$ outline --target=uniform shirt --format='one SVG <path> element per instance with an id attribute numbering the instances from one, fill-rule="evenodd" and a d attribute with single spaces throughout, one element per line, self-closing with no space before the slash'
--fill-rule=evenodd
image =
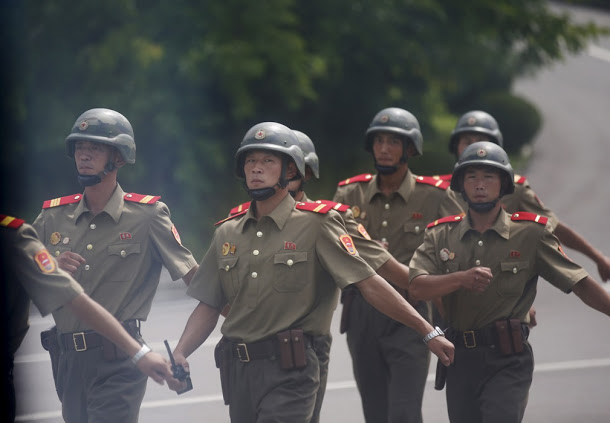
<path id="1" fill-rule="evenodd" d="M 389 242 L 388 249 L 392 256 L 404 264 L 408 264 L 416 248 L 422 243 L 425 229 L 427 224 L 440 217 L 440 206 L 447 201 L 446 190 L 448 184 L 444 183 L 434 186 L 423 181 L 430 181 L 431 177 L 422 178 L 415 175 L 409 170 L 399 189 L 388 197 L 381 192 L 378 186 L 377 175 L 365 175 L 362 182 L 349 183 L 338 187 L 333 200 L 339 202 L 350 205 L 355 219 L 364 226 L 373 239 Z M 450 211 L 452 206 L 450 203 L 446 208 Z M 459 213 L 459 209 L 455 208 L 454 213 Z"/>
<path id="2" fill-rule="evenodd" d="M 500 201 L 503 207 L 507 212 L 512 213 L 523 211 L 541 215 L 549 218 L 553 231 L 556 227 L 558 222 L 557 216 L 542 203 L 524 176 L 515 175 L 514 179 L 515 183 L 515 189 L 514 193 L 503 196 Z M 456 192 L 449 188 L 447 192 L 453 204 L 453 208 L 443 208 L 442 213 L 444 216 L 455 214 L 451 212 L 458 206 L 464 212 L 469 208 L 461 194 Z M 444 175 L 440 178 L 450 181 L 452 175 Z"/>
<path id="3" fill-rule="evenodd" d="M 73 300 L 77 296 L 83 292 L 82 288 L 69 274 L 58 268 L 55 261 L 38 238 L 36 232 L 32 226 L 24 223 L 17 228 L 0 225 L 0 233 L 1 251 L 3 263 L 1 276 L 3 293 L 2 299 L 4 303 L 3 312 L 3 321 L 8 331 L 8 344 L 9 350 L 13 355 L 21 343 L 28 329 L 29 304 L 31 298 L 43 317 Z M 4 216 L 2 220 L 6 222 L 10 217 Z"/>
<path id="4" fill-rule="evenodd" d="M 149 204 L 127 201 L 119 184 L 101 213 L 95 216 L 89 211 L 81 195 L 77 195 L 79 202 L 44 209 L 33 224 L 51 253 L 56 256 L 65 251 L 72 251 L 84 257 L 86 261 L 76 271 L 74 277 L 83 287 L 86 293 L 121 321 L 132 319 L 146 320 L 159 282 L 162 264 L 167 268 L 173 280 L 183 277 L 196 263 L 189 250 L 181 245 L 178 234 L 171 221 L 168 207 L 160 201 Z M 71 332 L 89 329 L 72 314 L 64 310 L 53 313 L 59 332 Z"/>
<path id="5" fill-rule="evenodd" d="M 294 199 L 287 195 L 270 214 L 257 221 L 251 208 L 246 212 L 228 219 L 217 227 L 211 244 L 189 286 L 187 294 L 220 311 L 228 302 L 231 307 L 221 329 L 224 336 L 234 341 L 252 342 L 270 337 L 287 328 L 300 328 L 312 335 L 329 335 L 332 315 L 337 303 L 339 289 L 374 275 L 374 271 L 359 257 L 357 252 L 345 237 L 347 233 L 337 212 L 318 213 L 296 209 Z M 342 244 L 341 237 L 348 245 Z"/>
<path id="6" fill-rule="evenodd" d="M 509 214 L 501 209 L 497 219 L 493 226 L 481 234 L 473 229 L 468 217 L 455 216 L 427 229 L 424 242 L 416 251 L 410 263 L 410 281 L 422 274 L 436 275 L 466 270 L 476 266 L 490 267 L 493 277 L 489 286 L 483 294 L 461 289 L 442 297 L 448 323 L 458 330 L 480 329 L 499 319 L 514 318 L 524 322 L 535 297 L 538 274 L 566 293 L 570 293 L 574 285 L 589 275 L 585 270 L 565 256 L 557 238 L 552 233 L 552 228 L 546 218 L 526 213 Z"/>

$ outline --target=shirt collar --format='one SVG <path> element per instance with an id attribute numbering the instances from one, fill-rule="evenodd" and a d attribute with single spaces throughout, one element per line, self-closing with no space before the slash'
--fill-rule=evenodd
<path id="1" fill-rule="evenodd" d="M 496 220 L 492 226 L 486 231 L 495 231 L 499 235 L 505 239 L 509 239 L 510 225 L 510 216 L 502 207 L 499 212 Z M 469 212 L 464 219 L 460 222 L 459 231 L 459 238 L 462 239 L 470 231 L 477 232 L 472 228 Z"/>
<path id="2" fill-rule="evenodd" d="M 296 203 L 293 197 L 288 194 L 284 198 L 272 212 L 268 216 L 264 216 L 259 220 L 269 219 L 275 223 L 279 230 L 282 230 L 291 214 L 294 208 Z M 256 218 L 254 214 L 255 204 L 254 200 L 243 218 L 239 223 L 238 228 L 242 233 L 250 223 L 256 224 Z"/>
<path id="3" fill-rule="evenodd" d="M 106 213 L 113 218 L 114 222 L 118 222 L 122 212 L 124 204 L 124 192 L 118 183 L 114 191 L 106 205 L 102 211 Z M 77 221 L 83 213 L 90 212 L 86 204 L 85 198 L 85 194 L 83 194 L 82 198 L 74 212 L 74 220 Z"/>
<path id="4" fill-rule="evenodd" d="M 414 189 L 415 183 L 415 177 L 409 168 L 399 188 L 395 193 L 401 197 L 406 203 Z M 372 178 L 365 190 L 365 202 L 369 204 L 376 195 L 383 195 L 382 191 L 379 189 L 378 182 L 378 174 L 372 176 Z"/>

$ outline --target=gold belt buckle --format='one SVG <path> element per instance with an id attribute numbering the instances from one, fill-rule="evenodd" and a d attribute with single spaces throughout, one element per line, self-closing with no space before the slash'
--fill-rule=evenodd
<path id="1" fill-rule="evenodd" d="M 72 335 L 75 351 L 81 352 L 87 350 L 87 346 L 86 341 L 85 334 L 84 332 L 81 332 L 77 333 L 73 333 Z M 79 348 L 79 346 L 77 342 L 79 335 L 82 340 L 82 348 Z"/>
<path id="2" fill-rule="evenodd" d="M 477 346 L 475 333 L 471 330 L 472 331 L 467 331 L 463 332 L 463 336 L 464 346 L 467 348 L 474 348 Z"/>
<path id="3" fill-rule="evenodd" d="M 244 343 L 238 343 L 236 347 L 239 360 L 242 362 L 250 362 L 250 358 L 248 352 L 247 345 Z M 242 355 L 242 350 L 244 354 Z"/>

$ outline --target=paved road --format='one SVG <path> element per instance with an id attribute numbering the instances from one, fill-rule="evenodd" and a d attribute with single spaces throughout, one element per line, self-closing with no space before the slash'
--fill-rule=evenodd
<path id="1" fill-rule="evenodd" d="M 591 46 L 587 52 L 541 73 L 534 78 L 520 80 L 514 89 L 534 101 L 543 112 L 545 123 L 536 143 L 530 165 L 525 171 L 540 197 L 559 215 L 560 219 L 577 230 L 599 248 L 610 254 L 609 224 L 607 218 L 610 213 L 610 185 L 605 181 L 609 175 L 610 133 L 607 128 L 610 122 L 610 39 L 603 39 Z M 610 327 L 610 320 L 586 307 L 573 295 L 565 295 L 541 280 L 536 304 L 540 324 L 531 337 L 536 359 L 536 371 L 524 422 L 586 423 L 607 423 L 610 419 L 610 404 L 607 398 L 610 378 L 610 342 L 607 337 Z M 212 348 L 220 333 L 215 332 L 212 337 L 191 359 L 195 390 L 180 396 L 150 382 L 141 413 L 142 423 L 191 422 L 228 422 L 228 412 L 221 399 L 217 371 L 213 364 Z M 34 311 L 32 317 L 32 327 L 18 354 L 16 365 L 19 421 L 44 423 L 61 422 L 60 405 L 54 392 L 49 360 L 39 345 L 39 332 L 52 325 L 52 318 L 43 319 Z M 351 363 L 344 337 L 338 334 L 338 323 L 333 321 L 334 342 L 327 394 L 322 415 L 323 421 L 337 423 L 363 423 L 359 399 L 351 373 Z M 167 338 L 173 347 L 195 303 L 184 296 L 183 282 L 170 282 L 165 274 L 149 320 L 144 326 L 144 336 L 156 351 L 164 351 L 162 341 Z M 444 394 L 434 391 L 430 377 L 424 403 L 425 423 L 447 423 Z M 591 18 L 610 26 L 610 15 L 578 12 L 578 18 Z M 596 270 L 589 260 L 576 253 L 567 252 L 573 259 L 583 264 L 597 278 Z"/>

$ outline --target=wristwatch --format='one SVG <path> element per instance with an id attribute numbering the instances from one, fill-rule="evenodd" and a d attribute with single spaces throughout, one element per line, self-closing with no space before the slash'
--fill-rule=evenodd
<path id="1" fill-rule="evenodd" d="M 151 352 L 151 350 L 145 343 L 141 348 L 131 359 L 134 365 L 135 364 L 145 355 L 150 352 Z"/>
<path id="2" fill-rule="evenodd" d="M 444 336 L 444 332 L 437 326 L 436 326 L 433 331 L 432 331 L 426 335 L 423 339 L 424 344 L 426 344 L 427 345 L 429 341 L 439 336 Z"/>

